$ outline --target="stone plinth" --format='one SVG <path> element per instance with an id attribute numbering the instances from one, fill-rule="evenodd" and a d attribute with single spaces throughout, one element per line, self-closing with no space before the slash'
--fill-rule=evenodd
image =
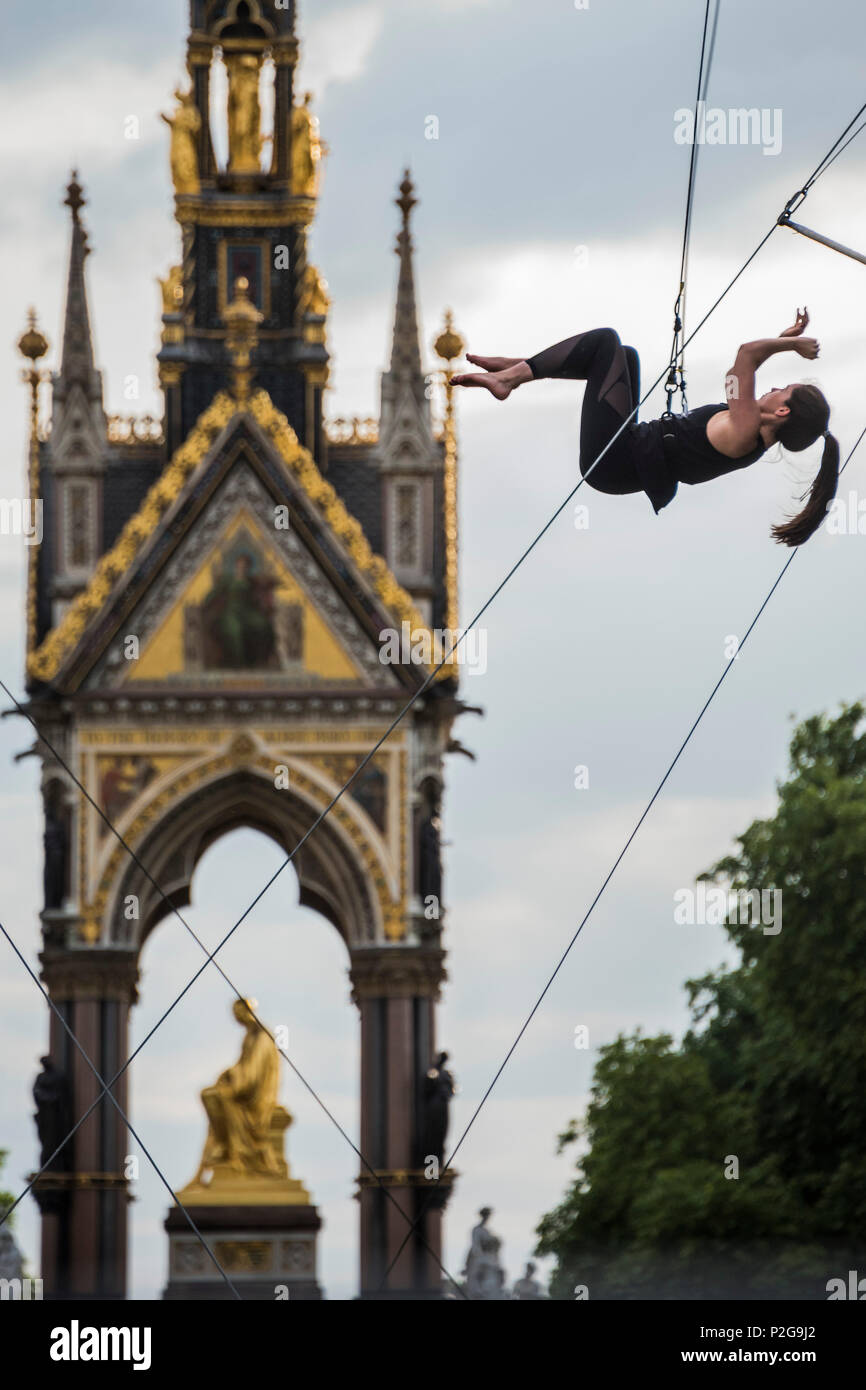
<path id="1" fill-rule="evenodd" d="M 278 1106 L 273 1131 L 279 1133 L 278 1173 L 242 1173 L 219 1164 L 178 1192 L 177 1198 L 191 1218 L 244 1300 L 318 1300 L 323 1296 L 317 1282 L 317 1236 L 322 1221 L 303 1182 L 292 1177 L 282 1154 L 282 1134 L 289 1122 L 289 1116 Z M 173 1207 L 164 1224 L 169 1237 L 169 1280 L 162 1297 L 169 1300 L 217 1300 L 235 1297 L 190 1226 L 180 1205 Z"/>
<path id="2" fill-rule="evenodd" d="M 322 1293 L 317 1281 L 316 1240 L 322 1222 L 315 1206 L 300 1203 L 223 1205 L 214 1202 L 190 1206 L 181 1192 L 180 1197 L 195 1224 L 243 1299 L 264 1301 L 321 1299 Z M 180 1207 L 173 1207 L 164 1224 L 169 1237 L 169 1279 L 162 1298 L 169 1300 L 223 1300 L 235 1297 L 189 1225 Z"/>

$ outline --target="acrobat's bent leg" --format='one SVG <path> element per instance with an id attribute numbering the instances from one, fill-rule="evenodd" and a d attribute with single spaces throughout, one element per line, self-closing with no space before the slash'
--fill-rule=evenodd
<path id="1" fill-rule="evenodd" d="M 640 400 L 640 360 L 636 349 L 632 346 L 625 346 L 623 350 L 626 356 L 630 382 L 631 398 L 632 407 L 636 407 Z M 633 418 L 637 421 L 637 413 Z"/>
<path id="2" fill-rule="evenodd" d="M 526 360 L 534 378 L 550 377 L 585 380 L 587 384 L 581 414 L 580 468 L 588 482 L 599 491 L 617 494 L 641 491 L 641 484 L 630 455 L 629 442 L 625 431 L 613 439 L 628 419 L 638 399 L 640 373 L 638 353 L 632 348 L 624 347 L 616 331 L 610 327 L 591 330 L 562 341 Z M 600 462 L 597 457 L 610 445 Z"/>

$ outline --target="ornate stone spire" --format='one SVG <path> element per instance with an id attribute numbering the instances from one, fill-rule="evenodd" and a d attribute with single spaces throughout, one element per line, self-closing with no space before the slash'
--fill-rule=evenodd
<path id="1" fill-rule="evenodd" d="M 389 369 L 382 373 L 379 438 L 377 452 L 382 488 L 383 513 L 386 519 L 384 552 L 400 584 L 409 591 L 426 622 L 432 623 L 438 579 L 433 569 L 437 562 L 433 540 L 438 522 L 437 480 L 443 473 L 443 445 L 435 438 L 426 376 L 422 366 L 413 264 L 413 248 L 410 220 L 416 201 L 410 173 L 406 169 L 396 201 L 403 218 L 396 242 L 399 270 L 392 348 Z"/>
<path id="2" fill-rule="evenodd" d="M 85 262 L 90 250 L 86 230 L 79 215 L 86 201 L 74 170 L 65 201 L 72 214 L 72 234 L 60 372 L 54 376 L 53 392 L 52 461 L 55 465 L 69 458 L 99 457 L 104 447 L 106 434 L 101 375 L 95 367 L 85 276 Z"/>
<path id="3" fill-rule="evenodd" d="M 418 201 L 414 196 L 414 188 L 408 168 L 400 186 L 400 196 L 394 201 L 402 213 L 402 225 L 396 241 L 396 251 L 400 260 L 396 308 L 390 367 L 390 371 L 421 376 L 421 365 L 413 264 L 413 245 L 411 235 L 411 214 Z"/>
<path id="4" fill-rule="evenodd" d="M 414 436 L 419 447 L 414 452 L 422 455 L 433 440 L 429 403 L 426 393 L 426 380 L 421 361 L 418 318 L 414 279 L 411 213 L 418 202 L 408 168 L 400 185 L 400 196 L 394 201 L 402 213 L 402 224 L 396 240 L 396 252 L 399 257 L 399 271 L 393 336 L 389 369 L 382 376 L 380 437 L 385 448 L 396 443 L 395 436 Z"/>

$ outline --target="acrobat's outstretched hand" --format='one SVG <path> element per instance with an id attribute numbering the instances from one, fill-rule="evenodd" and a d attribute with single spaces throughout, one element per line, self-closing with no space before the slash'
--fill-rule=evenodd
<path id="1" fill-rule="evenodd" d="M 779 337 L 796 337 L 802 335 L 810 321 L 808 310 L 805 306 L 801 311 L 798 307 L 796 312 L 795 323 L 790 327 L 780 333 Z"/>

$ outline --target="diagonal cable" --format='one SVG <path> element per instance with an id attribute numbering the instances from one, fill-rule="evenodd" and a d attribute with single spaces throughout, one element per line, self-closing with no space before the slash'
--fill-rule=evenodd
<path id="1" fill-rule="evenodd" d="M 409 711 L 426 691 L 463 641 L 531 553 L 608 451 L 620 436 L 664 377 L 664 370 L 654 381 L 574 487 L 514 563 L 486 601 L 386 729 L 343 785 L 322 810 L 280 867 L 274 872 L 244 912 L 187 984 L 182 992 L 156 1023 L 128 1061 L 127 1065 L 164 1020 L 277 879 L 344 794 L 353 784 Z M 684 340 L 683 349 L 690 344 L 773 234 L 778 223 L 774 223 L 702 317 L 696 327 Z M 819 165 L 809 182 L 814 182 L 823 170 Z M 859 111 L 846 128 L 846 133 L 859 115 Z M 0 686 L 13 698 L 5 685 L 0 680 Z M 831 153 L 839 143 L 838 139 L 831 148 Z"/>
<path id="2" fill-rule="evenodd" d="M 852 127 L 866 111 L 866 102 L 864 102 L 827 153 L 813 171 L 803 186 L 803 191 L 807 191 L 830 166 L 835 159 L 850 142 L 850 138 L 843 146 L 842 142 Z M 858 132 L 854 132 L 853 138 Z"/>
<path id="3" fill-rule="evenodd" d="M 208 956 L 207 947 L 137 855 L 79 779 L 59 752 L 44 735 L 29 712 L 0 678 L 0 687 L 13 703 L 18 713 L 30 722 L 40 740 L 67 774 L 110 831 L 203 952 Z M 300 1071 L 230 978 L 220 963 L 214 960 L 215 967 L 240 1002 L 244 1003 L 257 1024 L 269 1037 L 280 1054 L 320 1108 L 346 1140 L 362 1164 L 376 1180 L 382 1190 L 407 1223 L 411 1223 L 411 1218 L 321 1098 Z M 75 1126 L 30 1180 L 25 1188 L 0 1217 L 0 1227 L 32 1188 L 36 1181 L 47 1169 L 107 1092 L 124 1072 L 125 1066 L 108 1083 L 102 1082 L 102 1090 L 88 1110 L 80 1117 Z M 422 1237 L 422 1242 L 439 1265 L 446 1277 L 459 1291 L 460 1287 L 444 1267 L 436 1254 Z M 143 1041 L 127 1061 L 128 1066 L 143 1045 Z"/>
<path id="4" fill-rule="evenodd" d="M 193 985 L 278 878 L 336 804 L 362 772 L 408 712 L 429 687 L 468 633 L 476 624 L 553 524 L 644 403 L 665 377 L 666 367 L 626 418 L 607 444 L 511 568 L 481 608 L 381 736 L 368 752 L 348 779 L 318 815 L 291 852 L 265 884 L 241 916 L 212 951 L 173 1001 L 165 1010 L 108 1084 L 112 1087 L 185 996 Z M 775 230 L 775 223 L 725 288 L 686 341 L 690 342 L 752 261 Z M 14 700 L 5 684 L 0 680 L 0 687 Z M 22 712 L 29 718 L 25 709 L 21 707 Z"/>
<path id="5" fill-rule="evenodd" d="M 187 1209 L 179 1199 L 162 1171 L 134 1128 L 125 1112 L 117 1100 L 107 1089 L 105 1082 L 85 1049 L 63 1015 L 45 989 L 4 925 L 0 921 L 0 931 L 31 978 L 97 1081 L 102 1085 L 102 1092 L 87 1114 L 100 1102 L 102 1095 L 106 1095 L 154 1169 L 172 1199 L 179 1207 L 195 1235 L 236 1299 L 240 1300 L 241 1296 L 228 1274 L 222 1267 Z M 16 1202 L 3 1213 L 4 1221 L 14 1208 Z"/>
<path id="6" fill-rule="evenodd" d="M 483 1106 L 537 1011 L 576 940 L 623 858 L 661 791 L 727 675 L 730 668 L 726 667 L 674 758 L 615 862 L 560 960 L 502 1063 L 484 1094 L 455 1148 L 445 1164 L 446 1168 L 450 1165 Z M 842 146 L 841 142 L 866 108 L 865 102 L 819 164 L 801 191 L 804 197 L 808 190 L 863 128 L 866 128 L 866 123 L 855 131 Z M 682 342 L 681 353 L 707 320 L 710 315 L 726 295 L 732 286 L 755 257 L 772 234 L 774 226 L 761 241 L 722 293 L 713 304 L 690 335 Z M 783 566 L 773 586 L 753 619 L 743 640 L 744 643 L 756 624 L 797 553 L 795 548 Z M 866 433 L 864 429 L 853 446 L 840 470 L 841 476 Z M 409 1237 L 407 1236 L 386 1270 L 382 1282 L 383 1288 L 391 1269 L 399 1257 Z M 425 1203 L 415 1220 L 420 1222 L 426 1209 Z M 658 383 L 658 379 L 643 398 L 645 400 Z M 712 40 L 713 47 L 715 42 L 715 23 Z M 706 14 L 705 16 L 704 43 L 706 38 Z M 684 237 L 684 258 L 687 241 Z M 716 13 L 716 23 L 718 19 L 718 7 Z M 691 175 L 690 177 L 690 197 L 691 195 Z M 706 7 L 708 15 L 709 0 Z"/>
<path id="7" fill-rule="evenodd" d="M 447 1161 L 446 1168 L 452 1163 L 487 1100 L 554 982 L 577 940 L 653 807 L 734 664 L 732 658 L 720 675 L 635 824 L 576 929 L 483 1095 Z M 751 621 L 737 649 L 741 651 L 791 565 L 800 551 L 800 547 L 793 549 Z M 840 469 L 841 476 L 866 434 L 865 426 Z M 383 1284 L 411 1234 L 410 1232 L 396 1253 L 383 1278 Z M 420 1221 L 424 1213 L 423 1208 L 416 1219 Z"/>

